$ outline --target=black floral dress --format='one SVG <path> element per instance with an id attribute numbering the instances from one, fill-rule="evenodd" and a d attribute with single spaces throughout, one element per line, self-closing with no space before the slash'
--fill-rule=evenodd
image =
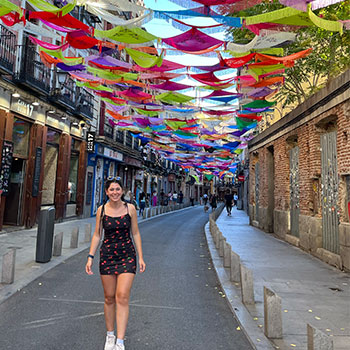
<path id="1" fill-rule="evenodd" d="M 101 275 L 118 275 L 122 273 L 136 273 L 136 252 L 130 235 L 131 223 L 131 218 L 128 211 L 127 214 L 117 217 L 113 217 L 106 215 L 103 216 L 104 239 L 100 249 L 100 263 L 99 267 Z"/>

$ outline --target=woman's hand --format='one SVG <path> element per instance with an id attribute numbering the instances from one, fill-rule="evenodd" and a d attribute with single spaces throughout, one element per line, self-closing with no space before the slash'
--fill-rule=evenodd
<path id="1" fill-rule="evenodd" d="M 143 259 L 140 259 L 139 261 L 140 273 L 143 273 L 145 271 L 146 265 Z"/>
<path id="2" fill-rule="evenodd" d="M 93 263 L 93 259 L 89 258 L 88 258 L 85 269 L 87 274 L 89 275 L 93 275 L 92 268 L 91 270 Z"/>

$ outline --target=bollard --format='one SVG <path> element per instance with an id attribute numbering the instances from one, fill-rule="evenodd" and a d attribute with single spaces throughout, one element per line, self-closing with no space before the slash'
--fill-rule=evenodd
<path id="1" fill-rule="evenodd" d="M 240 256 L 231 250 L 231 254 L 230 257 L 231 261 L 230 276 L 230 281 L 233 282 L 240 282 Z"/>
<path id="2" fill-rule="evenodd" d="M 309 324 L 307 324 L 307 350 L 333 350 L 333 342 L 331 338 L 329 336 L 318 329 Z"/>
<path id="3" fill-rule="evenodd" d="M 147 215 L 146 209 L 146 207 L 143 211 L 142 215 L 143 219 L 146 219 L 146 213 Z"/>
<path id="4" fill-rule="evenodd" d="M 151 208 L 147 208 L 147 218 L 150 218 L 151 216 Z"/>
<path id="5" fill-rule="evenodd" d="M 91 223 L 89 223 L 85 225 L 85 243 L 87 243 L 91 241 L 91 237 L 92 227 Z"/>
<path id="6" fill-rule="evenodd" d="M 6 284 L 12 284 L 14 281 L 15 269 L 16 249 L 12 248 L 14 249 L 11 249 L 3 255 L 2 268 L 2 274 L 1 283 Z"/>
<path id="7" fill-rule="evenodd" d="M 63 238 L 63 232 L 60 232 L 54 236 L 53 254 L 53 256 L 61 256 L 62 252 Z"/>
<path id="8" fill-rule="evenodd" d="M 222 236 L 221 236 L 222 238 L 219 243 L 219 256 L 222 257 L 224 256 L 224 250 L 226 243 L 226 238 Z"/>
<path id="9" fill-rule="evenodd" d="M 230 268 L 231 264 L 231 245 L 225 241 L 224 252 L 223 266 L 226 268 Z"/>
<path id="10" fill-rule="evenodd" d="M 79 233 L 79 229 L 80 228 L 77 227 L 73 228 L 71 235 L 70 248 L 78 248 Z"/>
<path id="11" fill-rule="evenodd" d="M 219 229 L 218 232 L 217 239 L 215 243 L 216 249 L 219 249 L 220 245 L 220 242 L 222 238 L 222 233 Z"/>
<path id="12" fill-rule="evenodd" d="M 280 339 L 283 337 L 282 320 L 282 310 L 281 299 L 276 293 L 264 286 L 264 331 L 265 335 L 269 338 L 276 339 Z"/>
<path id="13" fill-rule="evenodd" d="M 244 265 L 240 264 L 240 270 L 241 288 L 242 300 L 244 304 L 253 304 L 255 303 L 254 296 L 254 292 L 253 275 L 251 270 L 250 270 L 246 267 Z"/>

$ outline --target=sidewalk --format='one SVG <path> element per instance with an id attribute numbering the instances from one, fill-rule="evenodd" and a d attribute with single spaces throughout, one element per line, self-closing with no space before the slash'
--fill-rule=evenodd
<path id="1" fill-rule="evenodd" d="M 234 252 L 240 255 L 241 262 L 253 271 L 254 281 L 255 305 L 245 307 L 251 316 L 250 325 L 252 320 L 258 329 L 263 330 L 264 321 L 263 286 L 270 288 L 282 298 L 283 339 L 273 341 L 274 348 L 285 349 L 307 349 L 307 323 L 311 324 L 333 338 L 334 350 L 350 350 L 350 275 L 328 265 L 297 248 L 266 233 L 254 227 L 249 225 L 249 219 L 245 212 L 234 209 L 230 218 L 224 209 L 216 222 L 219 229 Z M 227 287 L 227 275 L 229 279 L 229 269 L 222 268 L 218 274 L 221 282 Z M 231 293 L 232 298 L 240 298 L 240 289 L 239 284 L 230 283 Z M 256 342 L 257 330 L 253 328 L 244 330 L 249 334 L 252 330 L 253 343 Z M 242 311 L 238 310 L 237 314 L 238 320 L 243 315 Z M 217 254 L 214 250 L 215 246 L 209 244 L 211 252 Z M 242 326 L 246 320 L 242 320 Z"/>
<path id="2" fill-rule="evenodd" d="M 15 278 L 13 284 L 5 285 L 0 283 L 0 304 L 15 293 L 51 269 L 73 256 L 88 248 L 91 244 L 84 242 L 85 230 L 85 226 L 90 223 L 92 227 L 92 233 L 94 232 L 96 217 L 85 218 L 87 219 L 72 220 L 55 224 L 55 233 L 63 232 L 63 238 L 62 255 L 59 257 L 52 257 L 51 261 L 47 263 L 35 263 L 37 228 L 20 230 L 0 235 L 0 276 L 2 267 L 2 256 L 7 252 L 9 248 L 16 248 Z M 72 229 L 79 226 L 79 241 L 78 248 L 74 249 L 70 248 L 70 244 Z M 146 221 L 150 220 L 156 216 L 144 219 L 139 216 L 138 219 L 139 224 Z M 178 209 L 177 211 L 185 210 L 194 207 L 189 206 L 182 209 Z M 174 211 L 171 211 L 160 215 L 168 215 Z"/>

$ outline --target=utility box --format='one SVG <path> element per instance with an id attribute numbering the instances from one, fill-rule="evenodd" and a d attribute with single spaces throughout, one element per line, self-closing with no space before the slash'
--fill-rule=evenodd
<path id="1" fill-rule="evenodd" d="M 37 233 L 36 256 L 36 262 L 41 263 L 45 263 L 50 261 L 52 256 L 52 251 L 54 231 L 55 211 L 55 207 L 48 207 L 41 209 L 40 213 Z"/>

